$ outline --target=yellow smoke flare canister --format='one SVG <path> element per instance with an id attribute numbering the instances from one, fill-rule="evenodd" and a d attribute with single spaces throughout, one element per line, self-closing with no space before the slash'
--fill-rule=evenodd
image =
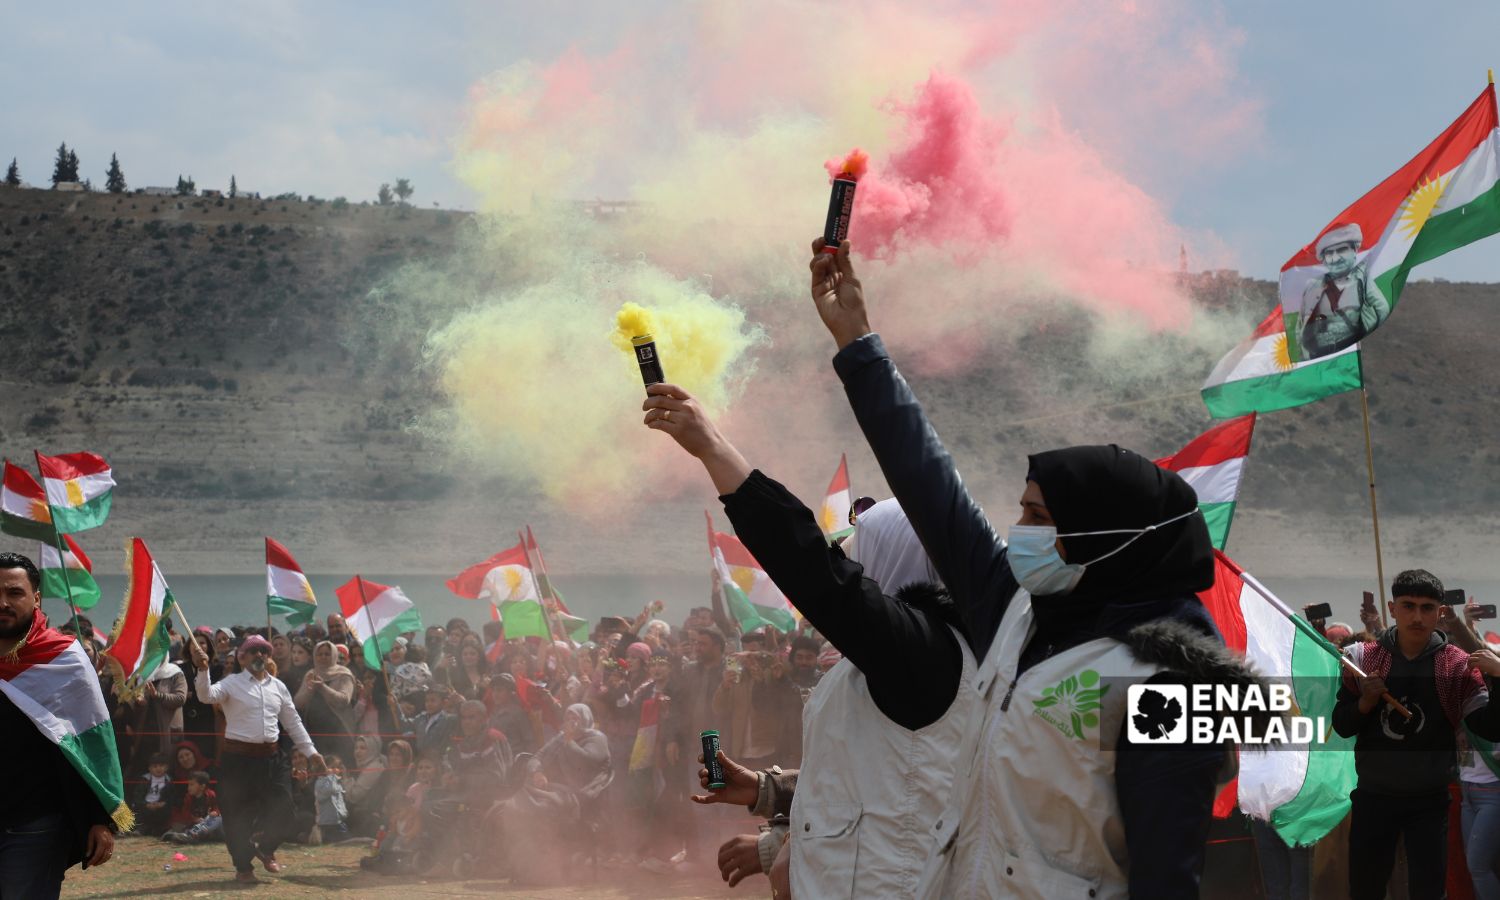
<path id="1" fill-rule="evenodd" d="M 652 333 L 632 336 L 631 341 L 640 370 L 644 385 L 649 388 L 653 384 L 663 383 L 665 379 Z"/>

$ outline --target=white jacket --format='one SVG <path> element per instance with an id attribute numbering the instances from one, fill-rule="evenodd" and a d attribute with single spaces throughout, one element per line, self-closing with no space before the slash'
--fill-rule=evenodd
<path id="1" fill-rule="evenodd" d="M 1014 898 L 1102 900 L 1128 897 L 1127 858 L 1124 830 L 1114 785 L 1115 743 L 1126 714 L 1125 682 L 1144 681 L 1162 668 L 1136 659 L 1122 642 L 1108 638 L 1096 639 L 1054 655 L 1016 677 L 1020 656 L 1032 628 L 1031 597 L 1021 590 L 1010 603 L 975 686 L 984 699 L 977 741 L 970 748 L 972 760 L 956 783 L 948 818 L 956 819 L 957 832 L 925 874 L 919 893 L 965 898 Z"/>
<path id="2" fill-rule="evenodd" d="M 954 699 L 941 719 L 915 732 L 891 722 L 872 701 L 864 675 L 847 659 L 834 666 L 814 690 L 804 709 L 803 761 L 791 810 L 790 878 L 793 897 L 814 900 L 841 898 L 896 898 L 937 896 L 933 888 L 919 892 L 921 875 L 940 847 L 951 791 L 960 757 L 967 747 L 970 754 L 980 712 L 975 660 L 966 642 L 955 632 L 963 657 L 960 683 Z"/>

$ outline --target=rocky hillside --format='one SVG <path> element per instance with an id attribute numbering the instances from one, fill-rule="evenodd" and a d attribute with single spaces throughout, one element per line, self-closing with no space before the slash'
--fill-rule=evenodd
<path id="1" fill-rule="evenodd" d="M 103 451 L 122 475 L 118 511 L 99 543 L 140 532 L 172 546 L 176 570 L 204 572 L 256 571 L 259 536 L 269 530 L 309 550 L 303 564 L 325 572 L 377 553 L 387 571 L 445 571 L 492 546 L 521 520 L 555 535 L 549 563 L 592 573 L 700 570 L 703 494 L 664 503 L 656 539 L 662 558 L 642 559 L 618 538 L 617 524 L 568 519 L 515 484 L 477 482 L 405 427 L 433 396 L 413 374 L 421 341 L 386 341 L 365 297 L 403 262 L 442 255 L 457 244 L 469 218 L 460 213 L 315 201 L 178 198 L 0 189 L 0 325 L 7 363 L 0 375 L 0 450 L 24 458 L 32 448 Z M 1500 328 L 1500 289 L 1493 285 L 1414 283 L 1395 321 L 1371 341 L 1367 361 L 1388 567 L 1427 561 L 1487 577 L 1487 538 L 1500 497 L 1500 370 L 1490 346 Z M 1024 453 L 1059 444 L 1111 440 L 1163 455 L 1205 424 L 1201 406 L 1190 394 L 1155 403 L 1141 384 L 1125 383 L 1103 403 L 1059 371 L 1037 376 L 1049 357 L 1067 359 L 1086 335 L 1058 328 L 1029 345 L 1026 357 L 956 377 L 913 379 L 974 488 L 1002 521 L 1024 472 Z M 1355 575 L 1372 569 L 1363 440 L 1357 394 L 1263 418 L 1232 547 L 1246 563 L 1294 575 Z M 1251 320 L 1275 294 L 1271 283 L 1207 277 L 1194 283 L 1201 303 Z M 878 494 L 874 467 L 845 413 L 839 424 L 861 492 Z M 793 487 L 817 495 L 838 448 L 819 447 Z M 1201 351 L 1185 359 L 1175 392 L 1190 391 L 1212 360 Z"/>

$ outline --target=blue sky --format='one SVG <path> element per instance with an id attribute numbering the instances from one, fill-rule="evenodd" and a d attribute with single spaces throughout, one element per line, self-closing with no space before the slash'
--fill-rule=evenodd
<path id="1" fill-rule="evenodd" d="M 132 187 L 174 184 L 178 173 L 193 175 L 201 187 L 226 187 L 232 173 L 244 189 L 372 199 L 380 182 L 410 177 L 418 204 L 470 208 L 476 201 L 447 168 L 471 83 L 520 59 L 550 60 L 580 38 L 580 20 L 594 37 L 668 4 L 661 2 L 562 4 L 493 4 L 275 3 L 77 4 L 64 17 L 53 4 L 10 3 L 0 15 L 0 79 L 6 108 L 0 118 L 0 158 L 18 157 L 26 180 L 45 184 L 59 140 L 77 149 L 85 175 L 100 185 L 111 152 L 118 152 Z M 1241 34 L 1236 68 L 1244 93 L 1262 104 L 1264 131 L 1248 139 L 1227 162 L 1179 182 L 1140 154 L 1121 164 L 1129 175 L 1166 202 L 1176 223 L 1217 234 L 1246 274 L 1272 278 L 1285 258 L 1338 211 L 1410 157 L 1443 128 L 1483 87 L 1486 69 L 1500 63 L 1500 5 L 1493 1 L 1416 4 L 1380 0 L 1359 4 L 1237 0 L 1219 6 L 1219 19 Z M 1419 269 L 1416 276 L 1500 282 L 1500 238 L 1493 238 Z"/>

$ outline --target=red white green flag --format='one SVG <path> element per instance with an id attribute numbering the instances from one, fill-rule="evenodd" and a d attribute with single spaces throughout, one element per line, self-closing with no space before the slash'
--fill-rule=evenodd
<path id="1" fill-rule="evenodd" d="M 109 515 L 112 502 L 112 490 L 115 484 L 110 466 L 97 454 L 82 452 L 51 457 L 39 453 L 35 455 L 55 527 L 62 534 L 75 533 L 102 525 Z"/>
<path id="2" fill-rule="evenodd" d="M 464 570 L 447 582 L 451 591 L 462 598 L 487 600 L 499 609 L 506 638 L 535 637 L 552 640 L 542 604 L 540 591 L 522 539 L 514 546 Z"/>
<path id="3" fill-rule="evenodd" d="M 827 539 L 832 542 L 853 533 L 854 527 L 848 522 L 848 514 L 853 501 L 848 473 L 846 455 L 841 454 L 840 463 L 827 490 L 825 499 L 819 515 L 819 523 Z"/>
<path id="4" fill-rule="evenodd" d="M 1156 461 L 1156 465 L 1180 475 L 1196 491 L 1199 506 L 1209 530 L 1215 548 L 1223 550 L 1227 542 L 1246 460 L 1249 454 L 1255 419 L 1254 413 L 1217 424 L 1191 441 L 1176 454 Z"/>
<path id="5" fill-rule="evenodd" d="M 316 615 L 316 599 L 309 581 L 300 566 L 285 547 L 273 539 L 266 537 L 267 593 L 268 614 L 280 614 L 286 616 L 287 625 L 296 626 L 311 623 Z"/>
<path id="6" fill-rule="evenodd" d="M 1205 403 L 1216 418 L 1288 408 L 1361 386 L 1357 343 L 1388 319 L 1413 267 L 1500 231 L 1500 120 L 1492 83 L 1451 125 L 1414 158 L 1329 222 L 1282 267 L 1279 286 L 1280 305 L 1251 338 L 1219 363 L 1203 387 Z"/>
<path id="7" fill-rule="evenodd" d="M 710 516 L 708 522 L 708 541 L 716 586 L 721 592 L 725 606 L 736 620 L 742 632 L 748 632 L 768 625 L 786 634 L 796 628 L 797 620 L 793 608 L 757 561 L 736 537 L 715 531 Z"/>
<path id="8" fill-rule="evenodd" d="M 1338 653 L 1311 626 L 1220 551 L 1215 551 L 1216 584 L 1198 595 L 1214 619 L 1229 648 L 1245 656 L 1264 677 L 1292 685 L 1294 702 L 1299 715 L 1331 721 L 1341 677 Z M 1344 818 L 1350 807 L 1349 795 L 1356 783 L 1352 738 L 1341 738 L 1330 727 L 1321 745 L 1289 745 L 1264 752 L 1241 753 L 1238 780 L 1221 794 L 1214 813 L 1223 817 L 1237 805 L 1245 814 L 1270 823 L 1288 845 L 1309 846 L 1323 837 Z"/>
<path id="9" fill-rule="evenodd" d="M 0 488 L 0 530 L 14 536 L 48 542 L 55 542 L 56 534 L 45 490 L 28 471 L 12 463 L 6 459 L 3 468 L 3 484 Z"/>
<path id="10" fill-rule="evenodd" d="M 386 586 L 357 576 L 335 590 L 340 606 L 340 611 L 349 630 L 362 644 L 364 658 L 368 667 L 378 672 L 383 666 L 382 656 L 394 646 L 396 638 L 408 632 L 421 632 L 423 628 L 422 620 L 413 603 L 398 586 Z"/>
<path id="11" fill-rule="evenodd" d="M 168 660 L 171 643 L 168 622 L 175 600 L 145 541 L 133 537 L 127 551 L 127 592 L 104 655 L 117 669 L 116 694 L 121 697 L 138 697 L 159 667 Z"/>
<path id="12" fill-rule="evenodd" d="M 528 555 L 534 567 L 539 590 L 542 600 L 556 620 L 559 627 L 575 642 L 581 642 L 587 640 L 589 630 L 588 621 L 572 614 L 563 596 L 551 580 L 541 549 L 529 525 L 526 525 L 524 538 Z"/>
<path id="13" fill-rule="evenodd" d="M 92 562 L 71 535 L 62 535 L 65 552 L 60 553 L 55 545 L 44 541 L 39 545 L 38 557 L 41 574 L 41 594 L 43 601 L 51 599 L 70 604 L 81 611 L 93 608 L 100 599 L 100 589 L 92 574 Z"/>
<path id="14" fill-rule="evenodd" d="M 51 741 L 56 744 L 122 832 L 132 829 L 135 819 L 125 801 L 123 779 L 110 716 L 95 670 L 79 641 L 48 627 L 46 616 L 38 609 L 27 637 L 15 656 L 0 657 L 0 690 Z"/>

